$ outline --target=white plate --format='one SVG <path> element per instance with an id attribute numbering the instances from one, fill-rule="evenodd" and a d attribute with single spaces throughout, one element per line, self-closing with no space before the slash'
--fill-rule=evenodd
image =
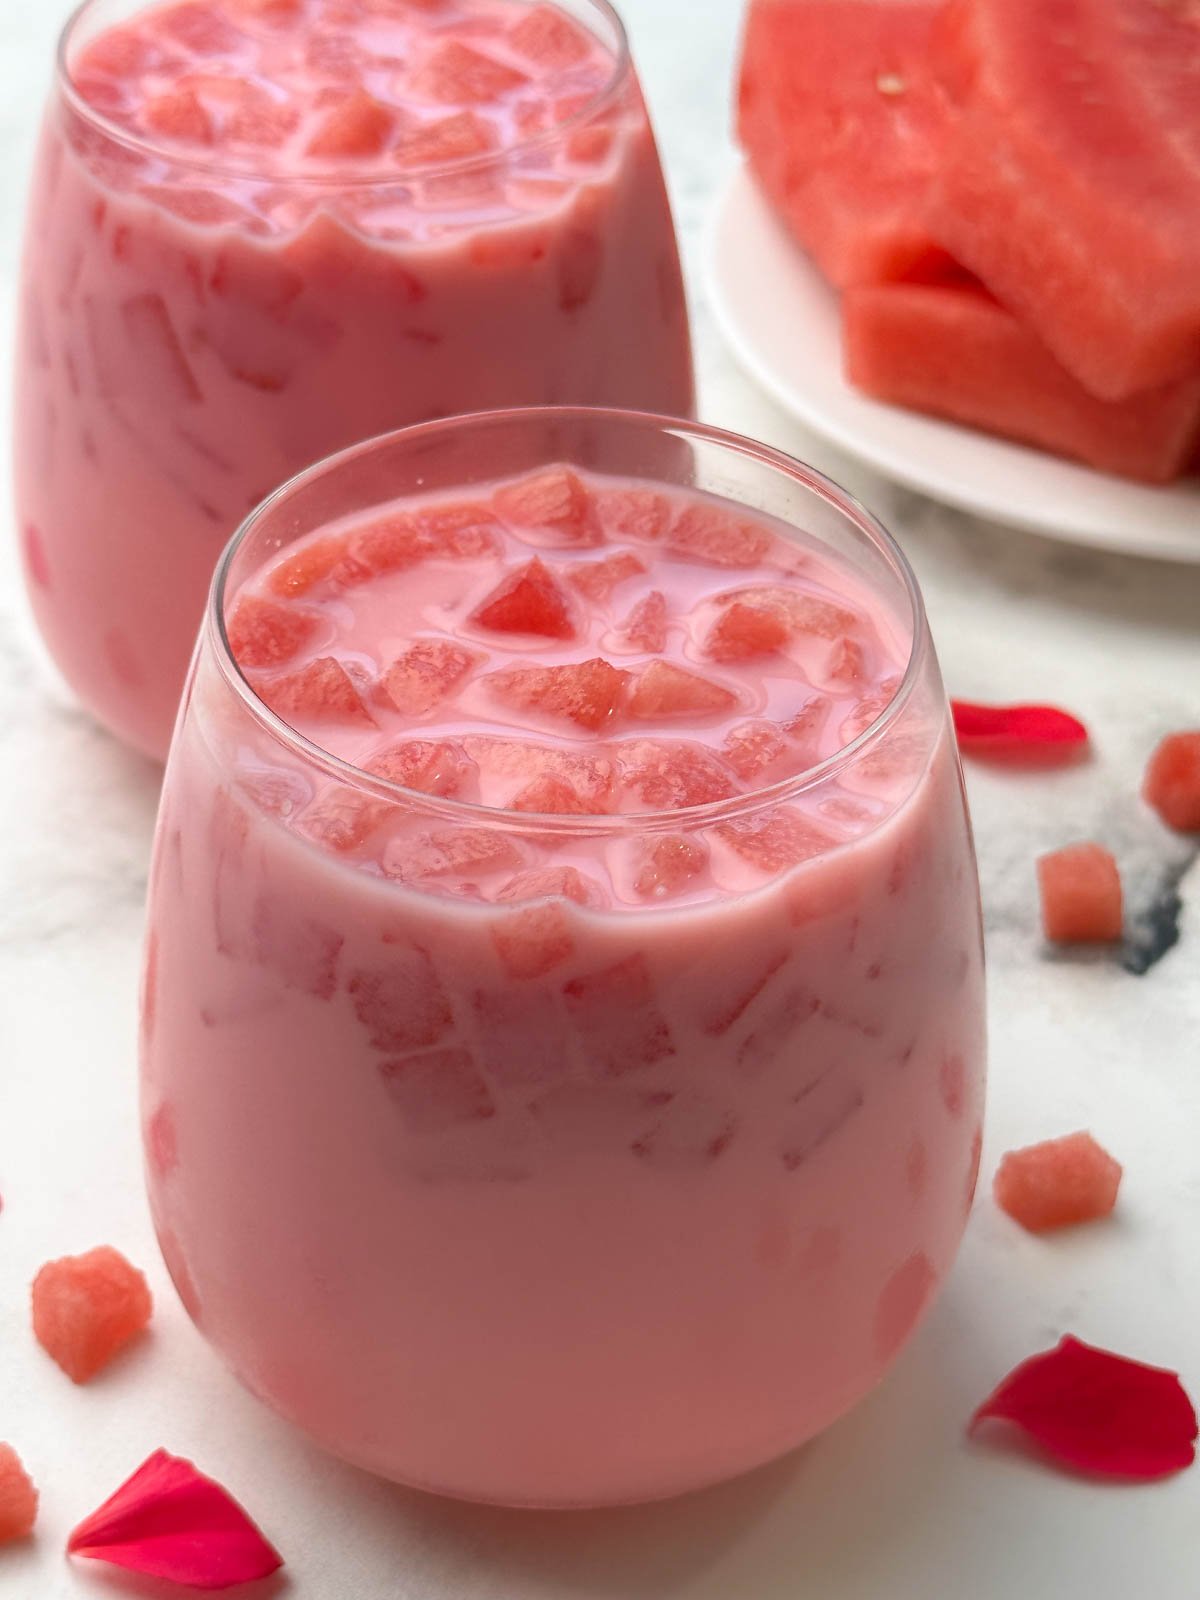
<path id="1" fill-rule="evenodd" d="M 739 169 L 720 195 L 707 246 L 706 287 L 719 325 L 742 365 L 790 414 L 849 453 L 908 486 L 973 513 L 1075 543 L 1172 560 L 1200 562 L 1200 479 L 1171 486 L 1145 487 L 947 423 L 870 400 L 849 387 L 842 377 L 836 296 L 770 210 L 745 169 Z"/>

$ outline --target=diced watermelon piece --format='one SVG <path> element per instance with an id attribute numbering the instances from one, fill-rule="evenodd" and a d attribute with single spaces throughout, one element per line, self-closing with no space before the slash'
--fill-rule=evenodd
<path id="1" fill-rule="evenodd" d="M 1169 827 L 1181 832 L 1200 832 L 1200 729 L 1167 735 L 1156 748 L 1147 767 L 1142 788 L 1142 795 Z"/>
<path id="2" fill-rule="evenodd" d="M 1076 1133 L 1011 1152 L 1003 1157 L 994 1180 L 994 1194 L 998 1205 L 1030 1232 L 1042 1232 L 1107 1216 L 1115 1207 L 1123 1169 L 1086 1131 Z"/>
<path id="3" fill-rule="evenodd" d="M 193 89 L 181 88 L 147 101 L 143 114 L 144 123 L 152 132 L 178 140 L 203 145 L 211 145 L 214 138 L 213 120 Z"/>
<path id="4" fill-rule="evenodd" d="M 351 556 L 349 535 L 326 536 L 302 543 L 270 570 L 265 585 L 274 594 L 286 599 L 298 598 L 325 582 L 357 581 L 367 573 Z"/>
<path id="5" fill-rule="evenodd" d="M 1200 201 L 1200 33 L 1192 8 L 1150 0 L 1056 0 L 1050 14 L 1042 0 L 954 0 L 934 32 L 935 65 L 948 92 L 948 126 L 930 198 L 930 224 L 947 248 L 1036 333 L 1075 377 L 1098 397 L 1116 400 L 1196 371 L 1200 365 L 1200 232 L 1194 224 Z"/>
<path id="6" fill-rule="evenodd" d="M 370 1046 L 381 1050 L 405 1052 L 428 1049 L 440 1043 L 453 1025 L 452 1009 L 428 953 L 417 946 L 396 947 L 385 966 L 355 971 L 347 985 L 358 1020 L 367 1033 Z"/>
<path id="7" fill-rule="evenodd" d="M 340 854 L 347 854 L 359 848 L 390 818 L 397 814 L 397 807 L 345 785 L 329 785 L 305 811 L 298 824 L 299 831 L 323 847 Z"/>
<path id="8" fill-rule="evenodd" d="M 661 660 L 650 663 L 636 678 L 629 704 L 629 714 L 637 719 L 650 720 L 662 718 L 703 716 L 728 711 L 737 705 L 737 696 L 724 686 Z"/>
<path id="9" fill-rule="evenodd" d="M 67 1257 L 45 1264 L 37 1274 L 32 1287 L 33 1330 L 39 1343 L 77 1385 L 89 1381 L 148 1326 L 153 1304 L 144 1276 L 113 1248 L 104 1245 L 77 1257 Z"/>
<path id="10" fill-rule="evenodd" d="M 316 615 L 254 594 L 245 594 L 238 600 L 228 623 L 228 642 L 235 659 L 242 668 L 265 668 L 280 665 L 292 659 L 316 634 L 321 622 Z"/>
<path id="11" fill-rule="evenodd" d="M 725 739 L 722 751 L 723 758 L 745 783 L 753 781 L 790 755 L 788 742 L 777 725 L 766 722 L 748 722 L 730 730 Z"/>
<path id="12" fill-rule="evenodd" d="M 613 747 L 619 760 L 625 796 L 640 802 L 636 810 L 663 811 L 705 804 L 733 797 L 738 790 L 729 770 L 715 754 L 703 746 L 689 742 L 645 739 L 625 741 Z"/>
<path id="13" fill-rule="evenodd" d="M 461 745 L 445 740 L 410 740 L 394 746 L 371 757 L 366 764 L 367 771 L 390 782 L 434 796 L 447 797 L 458 795 L 473 777 L 475 769 Z"/>
<path id="14" fill-rule="evenodd" d="M 834 682 L 851 686 L 861 684 L 867 676 L 865 656 L 861 645 L 852 639 L 844 638 L 835 643 L 830 655 L 826 670 L 829 678 Z"/>
<path id="15" fill-rule="evenodd" d="M 505 902 L 554 897 L 566 898 L 578 905 L 594 905 L 600 903 L 602 896 L 597 885 L 592 880 L 585 878 L 574 866 L 533 868 L 514 877 L 497 896 L 498 901 Z"/>
<path id="16" fill-rule="evenodd" d="M 473 1005 L 478 1024 L 477 1033 L 482 1060 L 492 1080 L 503 1086 L 553 1083 L 571 1071 L 571 1044 L 565 1017 L 552 1007 L 530 1004 L 529 992 L 502 978 L 503 987 L 491 991 L 476 990 Z"/>
<path id="17" fill-rule="evenodd" d="M 665 597 L 660 591 L 651 590 L 634 607 L 624 625 L 623 632 L 631 644 L 646 651 L 659 653 L 665 648 L 667 639 L 667 606 Z"/>
<path id="18" fill-rule="evenodd" d="M 122 318 L 133 356 L 138 360 L 140 381 L 145 385 L 147 394 L 156 396 L 160 402 L 175 404 L 199 404 L 203 396 L 174 328 L 168 308 L 160 294 L 150 293 L 131 297 L 121 305 Z"/>
<path id="19" fill-rule="evenodd" d="M 591 53 L 587 35 L 554 5 L 536 5 L 509 31 L 508 40 L 513 48 L 546 71 L 558 71 L 581 62 Z"/>
<path id="20" fill-rule="evenodd" d="M 488 778 L 519 787 L 546 775 L 559 779 L 577 794 L 589 812 L 605 812 L 609 807 L 615 771 L 614 759 L 600 749 L 586 752 L 535 744 L 520 740 L 469 734 L 463 741 L 466 752 Z"/>
<path id="21" fill-rule="evenodd" d="M 1055 943 L 1108 942 L 1121 938 L 1123 922 L 1123 896 L 1118 868 L 1113 855 L 1099 844 L 1085 841 L 1039 857 L 1037 864 L 1044 930 L 1047 939 Z"/>
<path id="22" fill-rule="evenodd" d="M 874 1320 L 874 1340 L 878 1359 L 884 1363 L 891 1363 L 915 1329 L 932 1297 L 937 1285 L 937 1273 L 925 1253 L 917 1250 L 892 1273 L 880 1294 Z"/>
<path id="23" fill-rule="evenodd" d="M 548 715 L 566 718 L 592 731 L 599 731 L 613 717 L 629 676 L 600 657 L 582 663 L 547 667 L 514 668 L 488 675 L 484 680 L 495 696 L 511 707 L 522 710 L 535 710 Z"/>
<path id="24" fill-rule="evenodd" d="M 1079 460 L 1098 469 L 1151 482 L 1166 482 L 1184 470 L 1200 425 L 1200 373 L 1122 400 L 1102 400 L 1085 390 L 1026 326 L 979 287 L 893 284 L 849 291 L 842 301 L 844 359 L 848 381 L 878 399 L 947 418 Z"/>
<path id="25" fill-rule="evenodd" d="M 432 166 L 468 159 L 495 149 L 499 143 L 497 131 L 490 122 L 470 110 L 424 124 L 406 134 L 397 150 L 398 160 L 406 167 Z"/>
<path id="26" fill-rule="evenodd" d="M 791 740 L 815 752 L 820 735 L 830 711 L 830 702 L 825 696 L 815 695 L 799 711 L 784 723 L 784 732 Z"/>
<path id="27" fill-rule="evenodd" d="M 683 835 L 660 835 L 644 842 L 639 854 L 639 860 L 634 879 L 634 889 L 640 895 L 649 899 L 665 899 L 686 889 L 689 884 L 706 870 L 709 858 L 708 851 L 701 842 Z"/>
<path id="28" fill-rule="evenodd" d="M 647 1069 L 677 1054 L 669 1026 L 657 1007 L 653 980 L 645 957 L 637 953 L 602 970 L 570 980 L 563 988 L 568 1014 L 581 1037 L 591 1075 L 602 1078 L 614 1078 Z"/>
<path id="29" fill-rule="evenodd" d="M 672 1096 L 650 1125 L 632 1143 L 633 1154 L 641 1161 L 652 1167 L 668 1171 L 704 1169 L 718 1159 L 730 1145 L 737 1131 L 739 1118 L 731 1109 L 695 1091 L 683 1091 Z"/>
<path id="30" fill-rule="evenodd" d="M 421 834 L 414 838 L 396 839 L 385 856 L 384 865 L 389 875 L 403 879 L 446 878 L 456 877 L 469 880 L 499 872 L 510 872 L 522 865 L 522 857 L 511 840 L 499 830 L 479 828 L 444 828 Z"/>
<path id="31" fill-rule="evenodd" d="M 208 4 L 201 0 L 185 0 L 162 10 L 155 9 L 151 14 L 151 19 L 158 30 L 194 54 L 205 55 L 220 55 L 236 50 L 238 35 L 215 4 Z"/>
<path id="32" fill-rule="evenodd" d="M 862 619 L 854 612 L 832 600 L 793 588 L 769 584 L 746 587 L 728 591 L 719 597 L 722 604 L 737 603 L 777 616 L 785 622 L 792 634 L 800 634 L 835 641 L 858 626 Z"/>
<path id="33" fill-rule="evenodd" d="M 618 585 L 646 571 L 644 563 L 630 552 L 621 551 L 596 562 L 583 563 L 569 570 L 567 574 L 568 582 L 589 599 L 598 604 L 607 600 Z"/>
<path id="34" fill-rule="evenodd" d="M 533 532 L 545 543 L 550 535 L 555 544 L 574 547 L 599 545 L 603 539 L 592 496 L 577 474 L 565 468 L 553 468 L 516 482 L 503 485 L 492 498 L 495 508 L 508 524 L 521 533 Z"/>
<path id="35" fill-rule="evenodd" d="M 365 90 L 359 87 L 326 115 L 307 146 L 306 153 L 310 156 L 367 156 L 377 154 L 386 149 L 394 132 L 395 122 L 394 114 Z"/>
<path id="36" fill-rule="evenodd" d="M 455 502 L 434 503 L 417 509 L 414 516 L 432 558 L 474 560 L 483 556 L 498 554 L 500 550 L 500 524 L 488 506 L 479 502 Z"/>
<path id="37" fill-rule="evenodd" d="M 446 639 L 418 639 L 393 662 L 382 677 L 382 688 L 394 707 L 401 712 L 417 715 L 427 712 L 446 697 L 467 675 L 478 658 L 474 653 Z"/>
<path id="38" fill-rule="evenodd" d="M 491 1119 L 496 1113 L 490 1091 L 469 1051 L 461 1048 L 447 1048 L 380 1062 L 378 1070 L 390 1098 L 396 1105 L 410 1130 L 419 1134 L 438 1134 L 453 1127 Z"/>
<path id="39" fill-rule="evenodd" d="M 449 40 L 437 45 L 411 80 L 414 92 L 436 102 L 463 106 L 493 102 L 528 83 L 527 75 L 457 40 Z"/>
<path id="40" fill-rule="evenodd" d="M 596 495 L 596 506 L 602 523 L 609 536 L 634 538 L 653 542 L 661 539 L 670 525 L 672 510 L 671 503 L 667 496 L 654 490 L 633 488 L 601 489 Z"/>
<path id="41" fill-rule="evenodd" d="M 302 14 L 303 0 L 226 0 L 226 4 L 232 11 L 234 15 L 275 24 L 282 24 L 298 19 Z"/>
<path id="42" fill-rule="evenodd" d="M 937 273 L 950 268 L 949 257 L 931 235 L 925 214 L 927 190 L 941 156 L 942 108 L 927 56 L 938 0 L 753 0 L 747 18 L 738 90 L 738 134 L 753 173 L 770 201 L 831 282 L 838 287 Z"/>
<path id="43" fill-rule="evenodd" d="M 307 664 L 299 671 L 257 686 L 260 698 L 285 721 L 340 722 L 374 726 L 374 721 L 354 683 L 341 663 L 332 657 L 320 657 Z"/>
<path id="44" fill-rule="evenodd" d="M 275 975 L 284 986 L 326 1001 L 331 1000 L 337 989 L 339 960 L 344 942 L 342 934 L 318 919 L 301 913 L 276 894 L 263 893 L 254 903 L 250 932 L 250 957 Z"/>
<path id="45" fill-rule="evenodd" d="M 353 575 L 354 581 L 404 570 L 425 558 L 429 548 L 426 536 L 413 518 L 403 515 L 390 515 L 356 532 L 351 539 L 351 557 L 354 564 Z"/>
<path id="46" fill-rule="evenodd" d="M 160 48 L 147 37 L 128 29 L 108 29 L 86 45 L 72 71 L 74 79 L 95 75 L 123 79 L 133 79 L 148 71 L 162 54 Z"/>
<path id="47" fill-rule="evenodd" d="M 833 839 L 808 819 L 795 812 L 780 808 L 765 814 L 743 818 L 720 825 L 715 831 L 722 842 L 749 864 L 766 873 L 776 874 L 823 853 L 834 843 Z"/>
<path id="48" fill-rule="evenodd" d="M 552 902 L 527 907 L 507 915 L 492 925 L 491 937 L 505 969 L 512 978 L 525 979 L 540 977 L 559 966 L 574 954 L 575 942 L 568 917 L 561 905 Z"/>
<path id="49" fill-rule="evenodd" d="M 772 609 L 763 608 L 735 600 L 721 612 L 705 640 L 704 651 L 716 661 L 744 660 L 784 650 L 792 635 L 792 631 L 784 616 Z"/>
<path id="50" fill-rule="evenodd" d="M 715 505 L 692 501 L 678 514 L 666 537 L 667 548 L 689 559 L 728 568 L 751 567 L 759 565 L 765 558 L 771 546 L 771 536 L 761 525 Z"/>
<path id="51" fill-rule="evenodd" d="M 527 564 L 511 572 L 472 614 L 470 620 L 477 625 L 497 631 L 540 635 L 553 638 L 570 639 L 575 638 L 575 631 L 564 593 L 550 571 L 536 557 Z"/>
<path id="52" fill-rule="evenodd" d="M 36 1519 L 39 1499 L 38 1492 L 11 1444 L 0 1442 L 0 1546 L 25 1538 L 32 1532 Z"/>
<path id="53" fill-rule="evenodd" d="M 522 812 L 548 814 L 586 814 L 589 809 L 572 786 L 560 778 L 549 774 L 544 774 L 535 778 L 521 790 L 509 803 L 509 809 Z"/>

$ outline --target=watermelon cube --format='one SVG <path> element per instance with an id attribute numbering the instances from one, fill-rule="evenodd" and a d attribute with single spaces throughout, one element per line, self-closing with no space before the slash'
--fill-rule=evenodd
<path id="1" fill-rule="evenodd" d="M 665 596 L 658 590 L 649 591 L 635 606 L 623 626 L 623 633 L 630 643 L 638 648 L 655 653 L 660 652 L 665 648 L 667 639 L 667 608 Z"/>
<path id="2" fill-rule="evenodd" d="M 397 807 L 389 802 L 378 800 L 346 785 L 334 784 L 325 789 L 305 811 L 298 824 L 299 831 L 327 849 L 339 854 L 348 854 L 358 849 L 397 812 Z"/>
<path id="3" fill-rule="evenodd" d="M 565 595 L 555 578 L 537 557 L 528 563 L 512 571 L 472 614 L 470 620 L 477 625 L 494 631 L 533 634 L 562 639 L 575 638 L 575 629 Z"/>
<path id="4" fill-rule="evenodd" d="M 410 1131 L 419 1134 L 440 1134 L 456 1126 L 487 1120 L 496 1114 L 489 1089 L 469 1051 L 461 1048 L 446 1048 L 380 1062 L 378 1071 L 389 1096 Z"/>
<path id="5" fill-rule="evenodd" d="M 567 915 L 560 904 L 547 903 L 530 906 L 511 913 L 493 924 L 491 931 L 492 941 L 507 973 L 513 978 L 530 979 L 545 975 L 571 957 L 576 946 Z"/>
<path id="6" fill-rule="evenodd" d="M 199 55 L 222 55 L 236 50 L 239 40 L 236 32 L 225 18 L 216 4 L 209 4 L 202 0 L 184 0 L 163 10 L 155 10 L 153 14 L 154 25 L 174 42 Z"/>
<path id="7" fill-rule="evenodd" d="M 389 846 L 384 858 L 384 870 L 391 876 L 403 879 L 452 878 L 471 880 L 498 872 L 510 872 L 521 865 L 522 858 L 513 843 L 499 830 L 477 828 L 443 828 L 411 838 L 397 839 Z"/>
<path id="8" fill-rule="evenodd" d="M 475 560 L 483 556 L 500 554 L 500 525 L 492 511 L 484 503 L 469 501 L 465 502 L 441 502 L 420 508 L 415 513 L 415 520 L 431 557 L 455 560 L 460 559 Z"/>
<path id="9" fill-rule="evenodd" d="M 1200 729 L 1172 734 L 1163 739 L 1152 755 L 1144 777 L 1142 795 L 1169 827 L 1181 832 L 1200 832 Z"/>
<path id="10" fill-rule="evenodd" d="M 373 775 L 406 788 L 434 796 L 447 797 L 458 795 L 474 775 L 475 767 L 460 745 L 444 740 L 410 740 L 373 755 L 366 763 L 366 770 Z"/>
<path id="11" fill-rule="evenodd" d="M 599 971 L 573 978 L 563 986 L 568 1014 L 577 1031 L 592 1075 L 601 1078 L 616 1078 L 651 1067 L 677 1054 L 669 1025 L 657 1007 L 653 979 L 644 955 L 635 954 Z"/>
<path id="12" fill-rule="evenodd" d="M 359 970 L 351 975 L 348 987 L 356 1015 L 372 1047 L 393 1053 L 428 1049 L 440 1043 L 451 1028 L 454 1014 L 428 953 L 413 944 L 394 948 L 386 966 Z"/>
<path id="13" fill-rule="evenodd" d="M 928 55 L 931 30 L 940 6 L 937 0 L 752 0 L 745 30 L 738 91 L 738 135 L 755 179 L 788 226 L 835 287 L 941 274 L 953 265 L 931 233 L 925 215 L 927 189 L 940 159 L 942 110 Z"/>
<path id="14" fill-rule="evenodd" d="M 731 729 L 725 739 L 722 750 L 723 758 L 745 783 L 759 778 L 791 754 L 788 743 L 779 727 L 772 723 L 762 722 L 748 722 Z"/>
<path id="15" fill-rule="evenodd" d="M 721 612 L 704 642 L 704 651 L 716 661 L 744 660 L 775 653 L 785 648 L 791 637 L 791 629 L 783 615 L 771 608 L 763 608 L 735 600 Z"/>
<path id="16" fill-rule="evenodd" d="M 999 1206 L 1030 1232 L 1042 1232 L 1107 1216 L 1115 1207 L 1123 1168 L 1086 1132 L 1079 1132 L 1005 1154 L 994 1178 L 994 1195 Z"/>
<path id="17" fill-rule="evenodd" d="M 130 297 L 121 306 L 124 331 L 140 369 L 139 377 L 148 392 L 174 404 L 199 404 L 203 396 L 174 327 L 169 309 L 160 294 L 148 293 Z"/>
<path id="18" fill-rule="evenodd" d="M 1046 939 L 1056 943 L 1109 942 L 1121 938 L 1123 919 L 1123 901 L 1121 880 L 1115 859 L 1108 850 L 1092 841 L 1068 846 L 1038 858 L 1037 869 L 1042 907 L 1042 917 Z"/>
<path id="19" fill-rule="evenodd" d="M 683 835 L 660 835 L 644 842 L 641 848 L 634 880 L 635 891 L 645 899 L 662 900 L 681 892 L 706 871 L 709 858 L 708 851 L 701 842 Z"/>
<path id="20" fill-rule="evenodd" d="M 665 542 L 670 550 L 691 560 L 729 568 L 752 567 L 764 561 L 771 547 L 771 537 L 759 523 L 748 521 L 718 506 L 701 502 L 692 502 L 681 511 L 669 529 Z"/>
<path id="21" fill-rule="evenodd" d="M 630 552 L 622 551 L 596 562 L 583 563 L 568 571 L 568 581 L 582 594 L 597 604 L 605 603 L 617 586 L 631 578 L 645 572 L 644 562 Z"/>
<path id="22" fill-rule="evenodd" d="M 286 599 L 298 598 L 326 582 L 355 581 L 367 573 L 358 567 L 350 553 L 350 541 L 346 535 L 329 535 L 301 545 L 270 570 L 265 585 L 274 594 Z"/>
<path id="23" fill-rule="evenodd" d="M 393 113 L 365 90 L 360 87 L 337 104 L 325 115 L 305 151 L 310 156 L 356 157 L 375 155 L 386 149 L 394 131 L 395 121 Z"/>
<path id="24" fill-rule="evenodd" d="M 499 902 L 506 902 L 555 897 L 568 899 L 578 905 L 595 905 L 601 901 L 602 895 L 598 886 L 572 866 L 535 868 L 518 874 L 507 884 L 497 897 Z"/>
<path id="25" fill-rule="evenodd" d="M 399 162 L 406 167 L 415 167 L 446 164 L 486 153 L 497 146 L 498 136 L 492 124 L 471 111 L 464 112 L 430 122 L 415 128 L 404 137 L 398 149 Z"/>
<path id="26" fill-rule="evenodd" d="M 745 862 L 762 872 L 774 875 L 822 853 L 834 843 L 833 839 L 800 813 L 780 808 L 770 812 L 722 824 L 715 831 L 722 842 Z"/>
<path id="27" fill-rule="evenodd" d="M 435 102 L 464 106 L 494 102 L 529 82 L 527 75 L 460 41 L 452 39 L 437 45 L 413 77 L 412 86 L 414 92 Z"/>
<path id="28" fill-rule="evenodd" d="M 613 717 L 629 676 L 600 657 L 582 663 L 547 667 L 515 668 L 487 675 L 485 681 L 496 697 L 515 709 L 538 711 L 550 716 L 566 718 L 592 731 L 599 731 Z"/>
<path id="29" fill-rule="evenodd" d="M 386 517 L 356 532 L 351 540 L 350 557 L 353 565 L 348 577 L 355 582 L 404 570 L 422 561 L 429 552 L 426 536 L 415 520 L 405 514 Z"/>
<path id="30" fill-rule="evenodd" d="M 240 598 L 228 622 L 227 632 L 230 649 L 239 666 L 246 668 L 266 668 L 282 664 L 293 658 L 314 636 L 320 625 L 317 615 L 259 596 L 247 594 Z"/>
<path id="31" fill-rule="evenodd" d="M 1065 369 L 1038 337 L 980 287 L 968 283 L 948 286 L 893 284 L 851 290 L 842 299 L 845 374 L 852 384 L 876 398 L 978 428 L 1081 461 L 1100 470 L 1150 482 L 1165 482 L 1183 472 L 1200 426 L 1200 373 L 1122 400 L 1098 399 Z"/>
<path id="32" fill-rule="evenodd" d="M 202 145 L 211 145 L 214 138 L 213 120 L 195 91 L 189 88 L 181 88 L 147 101 L 143 114 L 146 126 L 155 133 L 177 140 Z"/>
<path id="33" fill-rule="evenodd" d="M 563 779 L 550 774 L 542 774 L 523 787 L 509 802 L 509 809 L 526 813 L 557 814 L 586 814 L 588 808 L 575 789 Z"/>
<path id="34" fill-rule="evenodd" d="M 553 468 L 514 483 L 505 484 L 494 495 L 494 505 L 500 516 L 519 533 L 534 533 L 540 542 L 566 546 L 591 546 L 604 542 L 591 494 L 577 475 L 567 468 Z"/>
<path id="35" fill-rule="evenodd" d="M 77 1385 L 89 1381 L 148 1326 L 152 1310 L 152 1299 L 144 1276 L 113 1248 L 104 1245 L 82 1255 L 49 1262 L 39 1270 L 32 1287 L 33 1330 L 39 1343 Z"/>
<path id="36" fill-rule="evenodd" d="M 609 808 L 615 768 L 614 760 L 600 748 L 588 752 L 531 743 L 527 741 L 469 734 L 463 742 L 467 755 L 476 762 L 485 781 L 500 787 L 503 793 L 498 803 L 506 803 L 504 796 L 538 778 L 550 776 L 560 780 L 577 794 L 589 812 L 604 812 Z"/>
<path id="37" fill-rule="evenodd" d="M 610 536 L 628 537 L 653 542 L 662 539 L 671 520 L 671 503 L 665 495 L 653 490 L 634 488 L 618 488 L 599 490 L 596 499 L 597 509 L 603 526 Z"/>
<path id="38" fill-rule="evenodd" d="M 1194 223 L 1200 201 L 1200 56 L 1195 15 L 1189 7 L 1152 0 L 1057 0 L 1050 17 L 1042 0 L 954 0 L 934 33 L 934 65 L 947 91 L 948 116 L 938 173 L 930 193 L 930 223 L 942 243 L 1042 340 L 1079 382 L 1102 399 L 1117 400 L 1200 369 L 1200 232 Z"/>
<path id="39" fill-rule="evenodd" d="M 628 709 L 631 716 L 644 720 L 655 720 L 664 718 L 705 716 L 728 711 L 737 705 L 737 696 L 724 686 L 661 660 L 651 663 L 638 675 L 630 699 Z"/>
<path id="40" fill-rule="evenodd" d="M 554 5 L 536 5 L 509 31 L 508 40 L 513 49 L 548 72 L 565 69 L 583 61 L 590 52 L 586 34 Z"/>
<path id="41" fill-rule="evenodd" d="M 414 715 L 426 713 L 447 696 L 469 673 L 477 658 L 474 653 L 446 639 L 419 639 L 400 655 L 385 672 L 381 680 L 383 692 L 398 711 Z"/>
<path id="42" fill-rule="evenodd" d="M 851 686 L 862 683 L 866 676 L 865 656 L 862 646 L 850 638 L 843 638 L 834 645 L 826 668 L 828 676 L 834 683 Z"/>
<path id="43" fill-rule="evenodd" d="M 738 791 L 731 772 L 716 755 L 703 746 L 682 740 L 677 741 L 644 739 L 625 741 L 613 747 L 620 764 L 623 792 L 626 810 L 665 811 L 706 804 L 733 797 Z"/>
<path id="44" fill-rule="evenodd" d="M 38 1492 L 13 1447 L 8 1443 L 0 1442 L 0 1546 L 26 1537 L 31 1533 L 36 1519 L 38 1504 Z"/>
<path id="45" fill-rule="evenodd" d="M 286 721 L 331 722 L 352 723 L 372 727 L 375 723 L 357 688 L 343 665 L 333 657 L 319 657 L 296 672 L 259 685 L 259 693 L 265 704 Z"/>

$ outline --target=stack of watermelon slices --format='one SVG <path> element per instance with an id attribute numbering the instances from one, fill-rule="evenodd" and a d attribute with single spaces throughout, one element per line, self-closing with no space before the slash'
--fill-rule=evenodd
<path id="1" fill-rule="evenodd" d="M 842 297 L 845 362 L 850 382 L 875 397 L 1010 437 L 1130 478 L 1166 483 L 1195 465 L 1200 429 L 1200 4 L 1176 0 L 750 0 L 739 86 L 739 136 L 761 189 Z"/>

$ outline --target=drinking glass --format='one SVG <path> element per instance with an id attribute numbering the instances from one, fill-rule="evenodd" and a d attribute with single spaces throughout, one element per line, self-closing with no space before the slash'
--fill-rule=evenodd
<path id="1" fill-rule="evenodd" d="M 49 650 L 80 700 L 119 737 L 157 758 L 164 757 L 213 565 L 238 524 L 269 491 L 311 462 L 360 440 L 410 423 L 488 407 L 559 403 L 632 406 L 690 416 L 693 397 L 688 325 L 672 223 L 657 153 L 620 20 L 606 0 L 560 0 L 561 8 L 596 35 L 612 56 L 611 76 L 559 122 L 539 123 L 538 107 L 502 149 L 441 164 L 322 170 L 268 145 L 181 155 L 179 146 L 134 136 L 101 110 L 112 84 L 73 74 L 100 33 L 143 9 L 129 0 L 88 0 L 64 30 L 33 183 L 21 284 L 16 417 L 16 500 L 29 597 Z M 181 78 L 216 69 L 181 46 L 163 54 L 162 71 Z M 346 0 L 306 0 L 313 37 L 332 49 L 338 32 L 318 11 Z"/>
<path id="2" fill-rule="evenodd" d="M 976 869 L 956 747 L 919 590 L 901 551 L 873 516 L 821 474 L 767 447 L 701 425 L 613 411 L 550 409 L 496 413 L 413 427 L 352 449 L 298 476 L 245 522 L 217 570 L 168 766 L 152 875 L 144 988 L 142 1097 L 150 1198 L 166 1262 L 194 1321 L 250 1389 L 341 1456 L 395 1480 L 466 1498 L 519 1505 L 594 1505 L 652 1499 L 709 1484 L 780 1454 L 833 1423 L 887 1372 L 951 1268 L 978 1175 L 985 1057 L 983 964 Z M 596 473 L 718 495 L 840 562 L 905 644 L 908 664 L 822 762 L 752 794 L 662 813 L 538 817 L 410 791 L 337 760 L 272 714 L 237 668 L 225 628 L 230 598 L 265 563 L 306 534 L 413 492 L 456 491 L 564 461 Z M 407 839 L 427 836 L 461 863 L 511 847 L 536 864 L 584 858 L 617 884 L 630 851 L 761 843 L 754 888 L 703 887 L 672 902 L 621 895 L 601 910 L 552 896 L 525 906 L 496 902 L 316 844 L 306 818 L 369 815 Z M 773 858 L 778 837 L 812 837 L 812 849 Z"/>

